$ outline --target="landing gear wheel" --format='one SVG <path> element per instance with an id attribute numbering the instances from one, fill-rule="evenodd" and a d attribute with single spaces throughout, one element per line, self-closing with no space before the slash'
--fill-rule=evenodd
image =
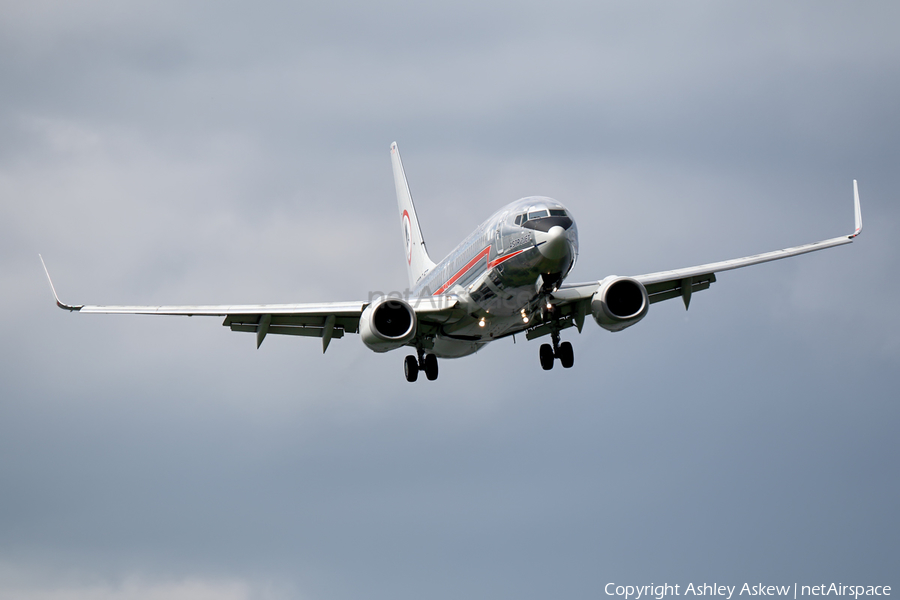
<path id="1" fill-rule="evenodd" d="M 540 359 L 541 366 L 543 370 L 550 370 L 553 368 L 554 360 L 554 353 L 552 347 L 548 344 L 542 344 L 539 351 Z"/>
<path id="2" fill-rule="evenodd" d="M 426 354 L 424 360 L 424 364 L 423 369 L 425 372 L 427 379 L 431 381 L 436 380 L 438 376 L 438 364 L 437 357 L 433 354 Z"/>
<path id="3" fill-rule="evenodd" d="M 416 357 L 412 355 L 407 355 L 404 361 L 404 371 L 406 378 L 408 382 L 414 382 L 417 380 L 419 368 L 418 367 L 418 363 Z"/>
<path id="4" fill-rule="evenodd" d="M 563 368 L 567 369 L 572 367 L 574 363 L 574 354 L 572 346 L 570 342 L 566 341 L 559 345 L 557 355 Z"/>

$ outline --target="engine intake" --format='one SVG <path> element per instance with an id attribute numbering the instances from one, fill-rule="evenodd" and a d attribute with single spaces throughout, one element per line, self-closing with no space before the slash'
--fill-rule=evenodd
<path id="1" fill-rule="evenodd" d="M 642 284 L 633 278 L 623 277 L 610 277 L 601 282 L 600 288 L 594 293 L 591 302 L 591 312 L 596 322 L 603 328 L 613 332 L 620 331 L 638 322 L 647 315 L 649 304 L 649 298 L 646 290 Z"/>
<path id="2" fill-rule="evenodd" d="M 416 333 L 417 323 L 415 312 L 409 304 L 402 299 L 385 297 L 377 300 L 365 308 L 360 317 L 359 331 L 363 342 L 372 350 L 378 352 L 386 352 L 403 346 L 413 339 Z"/>

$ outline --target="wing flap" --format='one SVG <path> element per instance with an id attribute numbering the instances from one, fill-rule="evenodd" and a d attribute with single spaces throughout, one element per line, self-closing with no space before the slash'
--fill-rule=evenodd
<path id="1" fill-rule="evenodd" d="M 657 272 L 633 277 L 646 286 L 658 283 L 665 283 L 692 277 L 697 277 L 712 273 L 721 272 L 799 255 L 846 244 L 852 243 L 853 239 L 847 236 L 841 236 L 836 238 L 775 251 L 734 259 L 680 269 Z"/>
<path id="2" fill-rule="evenodd" d="M 69 305 L 60 301 L 44 263 L 44 269 L 56 302 L 60 308 L 73 312 L 101 314 L 133 314 L 179 316 L 225 316 L 223 324 L 235 331 L 256 333 L 258 348 L 268 334 L 294 335 L 323 338 L 323 353 L 332 339 L 343 337 L 345 333 L 358 333 L 359 320 L 367 302 L 346 302 L 286 304 L 236 305 L 170 305 L 148 306 L 114 305 L 105 306 L 93 305 Z"/>
<path id="3" fill-rule="evenodd" d="M 347 333 L 358 333 L 360 317 L 369 302 L 338 302 L 291 304 L 227 305 L 72 305 L 61 302 L 44 264 L 44 268 L 55 300 L 58 306 L 68 311 L 99 314 L 128 314 L 182 316 L 217 316 L 224 317 L 223 325 L 234 331 L 256 333 L 258 348 L 268 334 L 318 337 L 323 340 L 323 352 L 332 339 L 341 338 Z M 422 324 L 431 328 L 462 318 L 466 314 L 456 295 L 447 294 L 439 296 L 407 299 Z"/>
<path id="4" fill-rule="evenodd" d="M 647 290 L 650 304 L 674 298 L 681 297 L 687 307 L 693 292 L 705 290 L 716 281 L 715 273 L 749 266 L 800 255 L 820 250 L 852 243 L 862 230 L 862 221 L 857 181 L 853 180 L 855 231 L 851 234 L 789 248 L 738 258 L 679 269 L 658 272 L 634 276 Z M 600 286 L 599 282 L 564 284 L 552 297 L 564 303 L 571 303 L 591 297 Z"/>
<path id="5" fill-rule="evenodd" d="M 270 325 L 267 330 L 267 334 L 289 335 L 324 338 L 325 327 L 303 326 L 282 326 Z M 235 324 L 230 325 L 230 331 L 254 333 L 258 333 L 258 324 Z M 342 338 L 346 330 L 335 327 L 331 335 L 332 339 Z"/>
<path id="6" fill-rule="evenodd" d="M 317 314 L 280 314 L 264 313 L 270 316 L 269 333 L 277 333 L 276 327 L 315 327 L 324 328 L 327 320 L 331 316 L 335 317 L 333 326 L 349 333 L 358 333 L 359 315 L 342 315 L 330 312 L 321 312 Z M 234 329 L 237 327 L 252 326 L 255 331 L 263 314 L 228 314 L 223 322 L 223 326 L 229 326 L 235 331 L 243 331 L 243 329 Z"/>
<path id="7" fill-rule="evenodd" d="M 687 279 L 670 280 L 648 285 L 646 286 L 650 304 L 678 297 L 682 297 L 687 305 L 692 294 L 696 292 L 708 289 L 716 280 L 715 274 L 711 273 Z"/>
<path id="8" fill-rule="evenodd" d="M 242 315 L 259 315 L 263 314 L 300 316 L 307 315 L 315 315 L 324 313 L 347 316 L 359 316 L 367 303 L 362 302 L 334 302 L 328 303 L 281 304 L 242 305 L 197 305 L 141 306 L 116 305 L 104 306 L 84 305 L 74 309 L 78 312 L 101 314 L 135 314 L 181 316 L 219 316 Z"/>

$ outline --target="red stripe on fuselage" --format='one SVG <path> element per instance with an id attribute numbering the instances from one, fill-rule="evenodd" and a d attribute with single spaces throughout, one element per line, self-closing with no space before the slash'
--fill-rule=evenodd
<path id="1" fill-rule="evenodd" d="M 433 295 L 438 295 L 443 293 L 475 265 L 480 260 L 487 257 L 490 250 L 490 246 L 488 246 L 472 259 L 435 292 Z"/>
<path id="2" fill-rule="evenodd" d="M 488 262 L 488 268 L 492 268 L 497 265 L 498 265 L 511 258 L 525 251 L 525 249 L 520 250 L 507 255 Z"/>

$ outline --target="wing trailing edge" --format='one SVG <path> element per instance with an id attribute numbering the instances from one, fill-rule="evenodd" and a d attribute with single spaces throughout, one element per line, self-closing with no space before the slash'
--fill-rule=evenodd
<path id="1" fill-rule="evenodd" d="M 854 207 L 854 233 L 789 248 L 733 259 L 684 268 L 634 276 L 647 290 L 651 303 L 681 297 L 687 309 L 693 292 L 705 290 L 716 281 L 715 273 L 721 272 L 800 255 L 824 249 L 852 243 L 862 230 L 862 221 L 857 179 L 853 181 Z M 571 301 L 590 297 L 602 282 L 598 281 L 585 283 L 563 284 L 555 296 Z"/>

